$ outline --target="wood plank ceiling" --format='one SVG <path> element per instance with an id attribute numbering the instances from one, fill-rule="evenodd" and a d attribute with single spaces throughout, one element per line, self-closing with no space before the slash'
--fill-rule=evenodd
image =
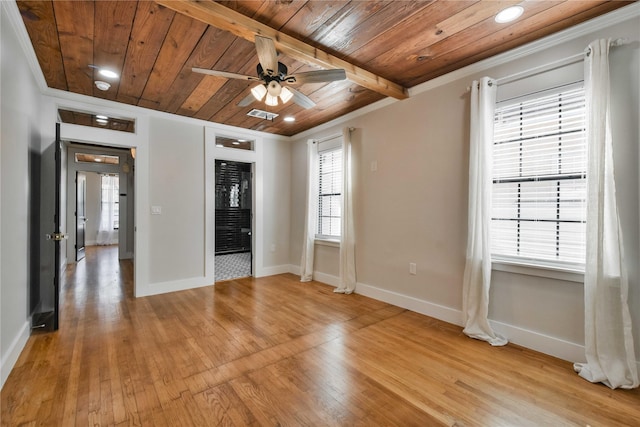
<path id="1" fill-rule="evenodd" d="M 256 76 L 257 55 L 250 36 L 262 28 L 309 46 L 310 54 L 346 62 L 349 66 L 406 89 L 470 64 L 535 40 L 631 3 L 627 1 L 532 1 L 496 0 L 468 1 L 397 1 L 325 0 L 220 1 L 213 8 L 223 10 L 223 18 L 235 25 L 235 32 L 209 25 L 206 17 L 191 18 L 183 11 L 193 5 L 165 1 L 61 1 L 19 0 L 18 6 L 48 86 L 53 88 L 219 123 L 284 135 L 293 135 L 385 98 L 384 91 L 369 89 L 350 80 L 300 85 L 296 88 L 318 104 L 306 110 L 291 102 L 273 107 L 257 101 L 246 107 L 236 106 L 256 83 L 192 73 L 191 68 L 198 67 Z M 278 60 L 286 65 L 291 73 L 321 69 L 316 61 L 290 50 L 276 40 L 280 53 Z M 497 24 L 493 19 L 497 12 L 512 4 L 521 4 L 525 10 L 520 19 L 508 24 Z M 272 121 L 246 116 L 253 107 L 280 114 Z M 121 78 L 111 80 L 99 76 L 95 66 L 115 70 Z M 111 83 L 110 90 L 101 91 L 93 84 L 98 79 Z M 285 116 L 296 117 L 293 123 L 282 121 Z"/>

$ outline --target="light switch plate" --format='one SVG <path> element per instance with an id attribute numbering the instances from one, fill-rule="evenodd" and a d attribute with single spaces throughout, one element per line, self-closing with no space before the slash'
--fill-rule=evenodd
<path id="1" fill-rule="evenodd" d="M 160 206 L 151 206 L 151 214 L 154 215 L 161 215 L 162 213 L 162 207 Z"/>

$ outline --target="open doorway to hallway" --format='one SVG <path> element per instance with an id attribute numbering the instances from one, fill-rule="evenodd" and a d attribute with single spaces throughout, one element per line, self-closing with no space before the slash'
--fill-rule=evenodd
<path id="1" fill-rule="evenodd" d="M 117 246 L 118 259 L 134 259 L 134 199 L 135 163 L 131 150 L 113 147 L 73 143 L 67 143 L 67 209 L 66 222 L 68 234 L 66 255 L 67 263 L 80 262 L 85 247 L 96 246 Z"/>

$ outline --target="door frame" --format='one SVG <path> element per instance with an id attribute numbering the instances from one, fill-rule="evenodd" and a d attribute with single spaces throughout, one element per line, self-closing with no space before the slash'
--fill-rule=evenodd
<path id="1" fill-rule="evenodd" d="M 264 197 L 263 182 L 263 146 L 262 139 L 252 134 L 244 134 L 238 131 L 223 133 L 218 132 L 213 128 L 205 127 L 205 210 L 206 214 L 205 221 L 205 276 L 210 283 L 215 283 L 215 160 L 235 161 L 252 164 L 253 177 L 252 182 L 252 277 L 261 277 L 272 273 L 263 269 L 263 243 L 264 235 L 262 210 Z M 254 141 L 254 150 L 245 150 L 216 147 L 216 133 L 222 136 L 245 139 Z"/>
<path id="2" fill-rule="evenodd" d="M 134 191 L 135 181 L 129 182 L 129 174 L 134 174 L 131 178 L 135 180 L 135 160 L 131 155 L 131 149 L 113 146 L 88 144 L 72 141 L 67 143 L 67 190 L 68 194 L 67 201 L 67 228 L 69 232 L 69 241 L 76 242 L 75 218 L 74 211 L 77 187 L 75 181 L 75 171 L 118 174 L 120 182 L 120 207 L 121 213 L 120 217 L 119 244 L 119 259 L 134 259 L 134 245 L 135 216 L 134 208 L 136 195 Z M 75 163 L 75 153 L 82 153 L 114 155 L 120 156 L 120 163 L 116 165 L 110 165 L 102 163 Z M 67 252 L 67 263 L 73 263 L 75 259 L 75 250 L 74 245 L 68 245 Z M 127 171 L 123 170 L 123 166 Z"/>
<path id="3" fill-rule="evenodd" d="M 250 172 L 251 202 L 251 209 L 250 213 L 251 217 L 250 224 L 251 229 L 250 233 L 250 246 L 249 250 L 250 254 L 250 273 L 249 277 L 255 277 L 254 264 L 255 242 L 255 235 L 254 231 L 255 227 L 255 219 L 256 217 L 254 213 L 255 207 L 255 171 L 255 162 L 244 162 L 244 161 L 216 158 L 214 161 L 214 179 L 213 183 L 214 187 L 214 198 L 215 196 L 215 165 L 217 161 L 224 162 L 240 163 L 242 164 L 249 165 Z M 214 214 L 213 222 L 214 230 L 214 260 L 215 258 L 215 233 L 216 219 Z M 214 212 L 215 214 L 215 200 L 214 202 Z"/>

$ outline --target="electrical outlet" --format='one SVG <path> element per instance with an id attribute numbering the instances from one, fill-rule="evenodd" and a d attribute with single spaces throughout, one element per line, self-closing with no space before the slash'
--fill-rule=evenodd
<path id="1" fill-rule="evenodd" d="M 377 164 L 377 160 L 376 162 L 375 160 L 371 162 L 370 168 L 372 172 L 378 171 L 377 170 L 378 166 Z"/>
<path id="2" fill-rule="evenodd" d="M 416 263 L 409 263 L 409 273 L 412 275 L 416 275 L 416 267 L 417 269 Z"/>
<path id="3" fill-rule="evenodd" d="M 151 214 L 154 215 L 161 215 L 162 213 L 162 207 L 160 206 L 151 206 Z"/>

